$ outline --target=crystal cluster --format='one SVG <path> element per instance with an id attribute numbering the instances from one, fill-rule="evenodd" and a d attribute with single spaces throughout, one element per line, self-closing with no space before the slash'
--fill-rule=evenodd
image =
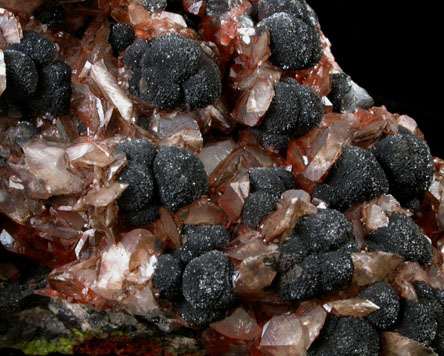
<path id="1" fill-rule="evenodd" d="M 110 324 L 129 319 L 141 331 L 140 320 L 146 320 L 168 335 L 172 347 L 189 335 L 192 345 L 202 344 L 208 355 L 288 356 L 293 355 L 444 355 L 444 161 L 433 157 L 414 119 L 373 106 L 373 99 L 338 66 L 312 8 L 303 0 L 212 0 L 154 1 L 147 0 L 79 1 L 0 1 L 0 256 L 0 311 L 14 299 L 7 295 L 38 296 L 54 309 L 59 304 L 82 317 L 105 313 Z M 12 256 L 21 255 L 49 269 L 43 279 L 25 292 L 19 288 L 22 275 Z M 14 347 L 5 328 L 0 322 L 0 346 Z M 90 340 L 80 339 L 83 351 Z"/>

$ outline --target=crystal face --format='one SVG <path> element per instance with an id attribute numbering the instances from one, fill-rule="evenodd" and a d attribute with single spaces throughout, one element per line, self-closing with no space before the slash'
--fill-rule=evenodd
<path id="1" fill-rule="evenodd" d="M 0 347 L 24 347 L 15 326 L 22 323 L 33 346 L 68 339 L 69 347 L 58 351 L 69 352 L 137 354 L 148 342 L 147 354 L 169 354 L 173 351 L 190 350 L 190 354 L 270 356 L 343 354 L 350 349 L 369 355 L 438 355 L 443 353 L 444 334 L 441 330 L 444 286 L 444 160 L 425 155 L 418 158 L 431 170 L 422 183 L 431 185 L 407 203 L 393 187 L 366 195 L 360 194 L 377 179 L 390 181 L 394 168 L 384 166 L 378 146 L 395 142 L 389 151 L 404 158 L 407 151 L 390 138 L 408 136 L 409 150 L 417 154 L 416 145 L 428 151 L 415 119 L 373 106 L 371 97 L 342 71 L 312 9 L 303 0 L 222 1 L 183 0 L 172 3 L 161 0 L 58 1 L 48 7 L 41 1 L 0 1 L 0 307 L 8 327 L 0 326 Z M 388 297 L 362 299 L 360 293 L 376 283 L 390 286 L 401 302 L 394 329 L 381 330 L 372 320 L 375 315 L 394 314 Z M 340 193 L 351 197 L 332 213 L 342 217 L 346 238 L 330 241 L 323 235 L 340 236 L 339 220 L 309 224 L 313 217 L 331 212 L 340 190 L 330 189 L 327 195 L 318 194 L 334 175 L 341 176 L 345 182 Z M 286 33 L 275 33 L 281 24 L 263 30 L 256 11 L 303 26 L 296 31 L 305 48 L 294 48 Z M 287 71 L 274 59 L 281 45 L 311 66 Z M 292 127 L 291 119 L 303 117 L 300 138 L 281 128 Z M 63 115 L 42 108 L 46 102 L 69 107 Z M 294 96 L 280 95 L 279 87 L 296 87 Z M 48 11 L 53 22 L 43 23 L 39 11 Z M 356 160 L 343 159 L 352 150 L 362 153 Z M 38 306 L 26 301 L 33 293 L 40 297 Z M 38 283 L 28 276 L 35 272 L 40 276 Z M 427 334 L 419 343 L 416 330 Z M 117 35 L 116 24 L 128 30 Z M 170 38 L 182 45 L 171 48 Z M 116 54 L 116 43 L 126 48 Z M 416 314 L 414 324 L 406 310 Z M 49 71 L 61 67 L 72 71 Z M 322 231 L 322 238 L 312 231 Z"/>

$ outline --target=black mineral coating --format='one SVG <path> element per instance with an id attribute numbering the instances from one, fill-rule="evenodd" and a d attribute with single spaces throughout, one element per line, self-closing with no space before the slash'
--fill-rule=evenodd
<path id="1" fill-rule="evenodd" d="M 141 59 L 150 46 L 148 41 L 142 40 L 136 40 L 135 42 L 126 48 L 125 53 L 123 58 L 125 66 L 131 68 L 135 71 L 140 70 L 140 65 Z"/>
<path id="2" fill-rule="evenodd" d="M 444 326 L 444 309 L 439 298 L 437 298 L 435 293 L 435 289 L 431 287 L 426 283 L 421 281 L 416 281 L 411 283 L 414 286 L 416 294 L 420 303 L 428 307 L 432 313 L 435 319 L 438 323 L 438 326 Z"/>
<path id="3" fill-rule="evenodd" d="M 185 268 L 182 279 L 182 291 L 185 299 L 195 307 L 205 309 L 227 309 L 235 299 L 232 282 L 233 272 L 233 266 L 223 252 L 217 251 L 211 251 L 190 261 Z"/>
<path id="4" fill-rule="evenodd" d="M 6 71 L 7 89 L 5 93 L 12 97 L 18 97 L 22 98 L 31 96 L 36 90 L 38 82 L 38 73 L 35 64 L 29 56 L 22 52 L 16 50 L 6 49 L 4 51 L 4 58 L 6 65 Z"/>
<path id="5" fill-rule="evenodd" d="M 387 193 L 389 189 L 388 181 L 383 170 L 374 156 L 371 152 L 359 147 L 351 146 L 344 149 L 341 156 L 334 165 L 323 184 L 316 185 L 313 191 L 313 198 L 318 198 L 328 203 L 331 207 L 342 211 L 345 210 L 353 204 L 371 200 Z"/>
<path id="6" fill-rule="evenodd" d="M 402 204 L 416 198 L 421 199 L 432 182 L 434 170 L 433 158 L 429 148 L 425 141 L 408 130 L 401 127 L 396 135 L 388 135 L 378 142 L 372 150 L 387 176 L 389 184 L 389 192 L 395 196 Z"/>
<path id="7" fill-rule="evenodd" d="M 230 10 L 230 5 L 231 1 L 227 0 L 207 0 L 206 3 L 206 15 L 209 16 L 216 16 L 221 15 L 226 12 Z"/>
<path id="8" fill-rule="evenodd" d="M 270 57 L 271 62 L 285 70 L 298 70 L 310 68 L 318 63 L 322 56 L 322 47 L 318 30 L 311 23 L 307 23 L 295 16 L 284 12 L 278 12 L 264 19 L 258 23 L 257 28 L 259 31 L 266 30 L 270 31 L 270 46 L 272 53 Z"/>
<path id="9" fill-rule="evenodd" d="M 43 8 L 39 10 L 34 13 L 35 16 L 40 22 L 49 26 L 54 26 L 60 24 L 64 22 L 67 16 L 67 14 L 65 8 L 61 5 L 58 6 L 48 7 Z"/>
<path id="10" fill-rule="evenodd" d="M 172 300 L 180 296 L 180 292 L 182 275 L 182 266 L 179 260 L 176 259 L 173 255 L 169 254 L 164 254 L 160 256 L 159 255 L 157 263 L 155 266 L 153 281 L 155 289 L 156 287 L 160 292 L 160 296 L 165 299 Z"/>
<path id="11" fill-rule="evenodd" d="M 359 293 L 359 298 L 366 300 L 369 300 L 378 305 L 380 309 L 370 314 L 367 318 L 374 326 L 380 330 L 387 330 L 393 326 L 397 321 L 400 308 L 400 299 L 397 293 L 391 285 L 385 282 L 379 282 L 371 285 Z"/>
<path id="12" fill-rule="evenodd" d="M 311 88 L 300 85 L 295 80 L 289 79 L 274 83 L 275 95 L 267 112 L 263 120 L 263 129 L 270 134 L 287 134 L 294 138 L 302 136 L 306 134 L 312 129 L 318 126 L 324 114 L 321 99 Z"/>
<path id="13" fill-rule="evenodd" d="M 38 68 L 42 68 L 48 65 L 53 62 L 57 59 L 57 53 L 56 48 L 54 44 L 49 37 L 34 31 L 25 31 L 23 38 L 20 43 L 20 47 L 21 51 L 29 56 L 35 63 Z"/>
<path id="14" fill-rule="evenodd" d="M 195 307 L 190 303 L 184 301 L 179 305 L 180 315 L 183 319 L 192 324 L 199 327 L 206 327 L 211 323 L 223 318 L 224 314 L 225 314 L 225 310 L 220 309 L 206 308 L 199 308 Z"/>
<path id="15" fill-rule="evenodd" d="M 267 148 L 271 148 L 277 151 L 282 152 L 286 151 L 289 143 L 292 138 L 290 134 L 278 134 L 271 132 L 267 131 L 262 127 L 254 128 L 249 130 L 254 133 L 262 146 Z"/>
<path id="16" fill-rule="evenodd" d="M 297 185 L 295 181 L 295 179 L 292 173 L 284 168 L 271 168 L 272 172 L 279 177 L 284 186 L 285 190 L 288 190 L 297 189 Z"/>
<path id="17" fill-rule="evenodd" d="M 350 254 L 341 250 L 337 250 L 321 254 L 318 256 L 320 261 L 320 274 L 319 278 L 320 282 L 319 284 L 321 293 L 328 293 L 342 288 L 347 286 L 352 282 L 354 271 L 354 266 Z"/>
<path id="18" fill-rule="evenodd" d="M 197 73 L 199 69 L 203 55 L 203 52 L 197 42 L 183 37 L 176 34 L 168 34 L 156 38 L 151 42 L 151 46 L 145 53 L 141 62 L 141 67 L 145 68 L 152 67 L 157 69 L 165 80 L 181 84 L 191 76 Z"/>
<path id="19" fill-rule="evenodd" d="M 209 182 L 202 161 L 191 152 L 185 149 L 171 146 L 164 146 L 159 149 L 153 164 L 153 169 L 156 183 L 158 187 L 160 199 L 163 205 L 165 205 L 171 210 L 175 212 L 181 208 L 193 202 L 208 190 Z"/>
<path id="20" fill-rule="evenodd" d="M 118 182 L 130 184 L 129 185 L 118 199 L 119 210 L 127 211 L 137 211 L 149 206 L 154 194 L 154 180 L 151 169 L 144 165 L 134 163 L 124 168 L 124 169 L 119 176 Z"/>
<path id="21" fill-rule="evenodd" d="M 319 292 L 320 282 L 319 278 L 321 265 L 320 261 L 316 255 L 310 255 L 304 259 L 303 263 L 299 265 L 293 265 L 290 269 L 283 273 L 279 274 L 276 287 L 276 292 L 278 296 L 285 300 L 292 301 L 301 301 L 310 299 L 317 296 Z"/>
<path id="22" fill-rule="evenodd" d="M 221 76 L 219 68 L 213 60 L 207 58 L 203 58 L 200 66 L 198 72 L 190 77 L 182 84 L 182 88 L 185 102 L 192 110 L 205 107 L 217 101 L 222 91 L 222 86 L 220 78 Z"/>
<path id="23" fill-rule="evenodd" d="M 159 216 L 159 206 L 155 203 L 151 202 L 149 205 L 139 210 L 122 210 L 121 213 L 124 219 L 125 224 L 132 227 L 145 226 L 150 224 L 156 220 Z"/>
<path id="24" fill-rule="evenodd" d="M 242 218 L 244 222 L 248 225 L 252 227 L 258 227 L 263 220 L 276 208 L 276 204 L 279 199 L 276 195 L 261 191 L 257 191 L 250 194 L 246 200 L 242 212 Z"/>
<path id="25" fill-rule="evenodd" d="M 123 142 L 116 146 L 115 152 L 125 152 L 128 162 L 128 166 L 134 163 L 147 166 L 148 167 L 152 165 L 156 152 L 156 147 L 152 143 L 148 141 L 143 139 L 139 139 L 133 140 L 130 139 Z"/>
<path id="26" fill-rule="evenodd" d="M 19 146 L 23 146 L 27 142 L 38 135 L 39 132 L 33 123 L 26 121 L 19 121 L 17 125 L 8 129 L 7 132 L 8 136 L 10 137 L 12 141 L 16 142 Z"/>
<path id="27" fill-rule="evenodd" d="M 39 83 L 35 95 L 32 100 L 32 106 L 42 114 L 48 113 L 54 116 L 64 115 L 69 113 L 70 107 L 71 91 L 71 68 L 66 64 L 60 61 L 57 61 L 48 65 L 41 70 L 39 74 Z"/>
<path id="28" fill-rule="evenodd" d="M 333 111 L 339 113 L 341 112 L 342 105 L 342 101 L 344 97 L 351 88 L 352 84 L 351 83 L 351 77 L 345 73 L 341 72 L 339 73 L 335 73 L 331 76 L 332 80 L 331 85 L 331 90 L 328 95 L 328 99 L 332 102 L 333 106 Z"/>
<path id="29" fill-rule="evenodd" d="M 140 78 L 137 84 L 138 88 L 138 91 L 132 93 L 136 94 L 146 101 L 157 106 L 162 110 L 168 108 L 172 108 L 178 106 L 183 101 L 183 97 L 180 85 L 167 79 L 169 78 L 164 76 L 163 72 L 156 67 L 148 67 L 141 70 Z"/>
<path id="30" fill-rule="evenodd" d="M 145 9 L 150 12 L 153 12 L 157 10 L 163 10 L 167 7 L 168 3 L 167 0 L 141 0 L 140 2 Z"/>
<path id="31" fill-rule="evenodd" d="M 271 169 L 261 168 L 251 168 L 248 170 L 250 182 L 250 192 L 260 191 L 275 195 L 279 199 L 281 195 L 285 190 L 285 186 L 279 177 Z"/>
<path id="32" fill-rule="evenodd" d="M 339 318 L 329 336 L 323 339 L 321 344 L 314 344 L 312 349 L 310 349 L 308 355 L 311 356 L 335 356 L 339 355 L 344 356 L 379 356 L 380 342 L 378 332 L 367 320 L 360 318 L 344 317 L 346 318 Z"/>
<path id="33" fill-rule="evenodd" d="M 308 253 L 328 252 L 339 248 L 348 242 L 352 240 L 353 235 L 351 223 L 346 218 L 343 214 L 336 210 L 332 209 L 323 209 L 314 214 L 303 217 L 295 227 L 292 239 L 298 239 L 303 241 Z"/>
<path id="34" fill-rule="evenodd" d="M 403 300 L 401 303 L 401 310 L 399 315 L 398 322 L 393 330 L 393 331 L 401 334 L 409 338 L 419 342 L 426 346 L 430 346 L 436 335 L 437 329 L 437 323 L 433 315 L 433 312 L 425 305 L 411 301 L 407 301 Z"/>
<path id="35" fill-rule="evenodd" d="M 309 15 L 307 9 L 305 1 L 295 0 L 263 0 L 259 2 L 258 9 L 258 19 L 261 20 L 270 16 L 276 13 L 283 12 L 287 13 L 296 17 L 304 21 L 305 22 L 310 23 Z"/>
<path id="36" fill-rule="evenodd" d="M 290 238 L 280 245 L 279 249 L 281 253 L 280 258 L 278 262 L 278 271 L 282 273 L 286 272 L 290 269 L 295 265 L 300 265 L 303 261 L 310 253 L 304 241 L 292 235 Z"/>
<path id="37" fill-rule="evenodd" d="M 438 355 L 440 356 L 444 355 L 444 327 L 440 327 L 442 328 L 438 328 L 435 338 L 431 346 Z"/>
<path id="38" fill-rule="evenodd" d="M 228 230 L 222 225 L 185 225 L 182 230 L 182 234 L 187 240 L 185 244 L 176 249 L 174 255 L 183 263 L 187 263 L 193 259 L 202 255 L 207 252 L 214 250 L 221 250 L 228 244 L 231 239 L 231 236 Z"/>
<path id="39" fill-rule="evenodd" d="M 123 51 L 133 43 L 136 37 L 135 36 L 134 28 L 127 24 L 123 24 L 117 23 L 111 26 L 111 31 L 109 37 L 109 41 L 113 49 L 114 55 L 118 55 L 119 53 Z"/>
<path id="40" fill-rule="evenodd" d="M 423 264 L 431 263 L 433 254 L 432 246 L 426 237 L 420 233 L 418 227 L 410 217 L 398 214 L 392 214 L 389 219 L 389 226 L 383 227 L 371 232 L 366 239 L 367 245 L 369 251 L 382 251 L 397 254 L 404 257 L 406 260 Z"/>

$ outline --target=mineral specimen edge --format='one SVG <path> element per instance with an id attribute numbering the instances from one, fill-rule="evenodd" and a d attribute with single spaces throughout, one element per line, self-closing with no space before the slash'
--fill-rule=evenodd
<path id="1" fill-rule="evenodd" d="M 432 155 L 414 119 L 374 106 L 372 98 L 338 67 L 313 9 L 303 0 L 170 1 L 126 0 L 0 2 L 0 48 L 0 313 L 0 347 L 14 348 L 31 355 L 61 354 L 220 355 L 280 356 L 291 355 L 444 355 L 443 190 L 444 162 Z"/>

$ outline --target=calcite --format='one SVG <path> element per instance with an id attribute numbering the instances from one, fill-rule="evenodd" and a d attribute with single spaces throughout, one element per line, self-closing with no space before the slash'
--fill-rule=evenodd
<path id="1" fill-rule="evenodd" d="M 318 26 L 323 53 L 321 60 L 311 68 L 295 71 L 285 71 L 271 63 L 270 32 L 255 30 L 256 0 L 216 1 L 186 0 L 169 3 L 168 8 L 149 11 L 145 0 L 55 1 L 67 11 L 66 21 L 54 27 L 43 24 L 32 14 L 43 1 L 0 1 L 0 32 L 0 255 L 0 310 L 9 324 L 6 329 L 0 324 L 0 347 L 18 347 L 18 319 L 30 327 L 30 341 L 40 343 L 65 337 L 77 345 L 53 350 L 64 352 L 108 353 L 149 354 L 169 354 L 171 348 L 197 351 L 203 346 L 207 349 L 200 354 L 266 356 L 306 355 L 321 333 L 328 316 L 364 318 L 381 308 L 373 302 L 356 298 L 363 288 L 377 282 L 388 282 L 404 300 L 419 301 L 413 282 L 425 282 L 435 288 L 444 289 L 444 161 L 436 157 L 433 181 L 417 211 L 405 208 L 389 193 L 355 205 L 343 212 L 353 227 L 353 239 L 345 248 L 352 248 L 353 278 L 349 286 L 296 304 L 276 296 L 276 282 L 282 272 L 281 245 L 290 237 L 301 218 L 328 208 L 328 204 L 311 196 L 314 186 L 323 182 L 347 146 L 357 146 L 370 150 L 383 136 L 396 134 L 401 127 L 423 138 L 416 121 L 407 115 L 391 114 L 385 106 L 360 109 L 352 99 L 339 113 L 328 98 L 332 85 L 332 76 L 343 72 L 331 52 L 331 45 Z M 206 59 L 212 59 L 222 74 L 223 94 L 210 105 L 194 110 L 184 106 L 163 110 L 131 93 L 132 77 L 142 74 L 126 66 L 124 52 L 116 57 L 108 40 L 114 22 L 132 26 L 137 41 L 149 41 L 166 34 L 176 34 L 197 42 Z M 158 257 L 164 253 L 172 253 L 187 242 L 186 226 L 217 225 L 231 236 L 230 242 L 219 249 L 228 259 L 233 273 L 228 277 L 236 297 L 227 310 L 218 311 L 217 319 L 200 329 L 182 317 L 180 309 L 182 294 L 174 302 L 163 299 L 153 280 Z M 190 204 L 174 212 L 159 203 L 155 192 L 151 207 L 158 215 L 152 223 L 135 227 L 127 225 L 118 202 L 131 183 L 119 182 L 119 174 L 133 165 L 131 153 L 116 152 L 115 148 L 125 140 L 147 140 L 155 146 L 174 146 L 186 149 L 199 158 L 209 179 L 209 189 Z M 7 69 L 3 51 L 6 46 L 19 44 L 25 31 L 31 30 L 46 35 L 55 43 L 58 59 L 71 66 L 71 110 L 63 116 L 39 115 L 18 105 L 3 105 L 8 91 Z M 293 138 L 284 150 L 264 149 L 256 135 L 273 100 L 275 83 L 290 79 L 311 88 L 320 96 L 325 115 L 319 125 L 302 137 Z M 433 263 L 424 266 L 406 261 L 398 254 L 366 251 L 366 238 L 369 233 L 388 225 L 391 214 L 410 215 L 433 245 Z M 245 202 L 258 188 L 248 172 L 252 167 L 274 171 L 286 188 L 277 195 L 275 208 L 254 229 L 243 222 L 242 215 Z M 381 332 L 381 355 L 434 355 L 435 351 L 394 332 Z M 22 255 L 46 267 L 40 278 L 28 280 L 11 254 Z M 25 303 L 29 296 L 43 298 L 37 307 Z M 153 339 L 153 334 L 168 351 L 161 349 L 158 343 L 138 344 Z M 34 130 L 27 137 L 20 128 L 29 124 Z M 101 338 L 95 345 L 90 336 Z"/>

